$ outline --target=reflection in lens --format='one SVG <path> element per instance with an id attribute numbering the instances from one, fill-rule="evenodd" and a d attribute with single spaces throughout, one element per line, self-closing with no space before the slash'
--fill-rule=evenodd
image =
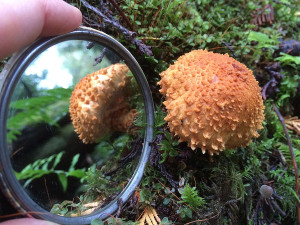
<path id="1" fill-rule="evenodd" d="M 128 132 L 133 124 L 132 125 L 134 119 L 138 114 L 136 109 L 131 109 L 129 103 L 129 87 L 131 77 L 127 76 L 129 69 L 125 64 L 115 64 L 88 75 L 79 82 L 72 93 L 70 109 L 71 118 L 76 131 L 79 135 L 79 138 L 83 140 L 84 143 L 92 143 L 106 134 L 112 131 Z"/>
<path id="2" fill-rule="evenodd" d="M 122 191 L 131 177 L 137 165 L 143 142 L 144 110 L 143 101 L 136 82 L 131 72 L 121 59 L 108 48 L 95 43 L 74 40 L 60 43 L 48 49 L 29 65 L 14 90 L 9 110 L 9 117 L 7 123 L 7 139 L 12 160 L 12 164 L 17 178 L 23 186 L 30 197 L 39 205 L 55 214 L 67 216 L 77 216 L 89 214 L 93 211 L 106 205 Z M 92 79 L 84 78 L 87 74 L 95 74 Z M 75 99 L 81 101 L 73 101 L 75 105 L 70 107 L 70 99 Z M 70 116 L 69 107 L 71 113 L 77 116 Z M 79 131 L 85 131 L 83 136 Z"/>

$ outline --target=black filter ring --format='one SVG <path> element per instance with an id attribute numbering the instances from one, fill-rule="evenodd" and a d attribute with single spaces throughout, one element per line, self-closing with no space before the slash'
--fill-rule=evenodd
<path id="1" fill-rule="evenodd" d="M 118 208 L 118 201 L 126 202 L 133 193 L 135 189 L 139 184 L 142 178 L 144 170 L 150 154 L 150 144 L 153 138 L 154 111 L 153 102 L 149 86 L 145 76 L 141 68 L 138 63 L 129 51 L 119 42 L 105 33 L 86 27 L 81 27 L 71 32 L 57 36 L 45 38 L 38 40 L 26 48 L 14 55 L 7 64 L 0 75 L 0 168 L 0 175 L 1 187 L 6 195 L 19 212 L 26 214 L 30 214 L 34 217 L 54 222 L 60 224 L 90 224 L 93 219 L 105 219 L 116 212 Z M 146 124 L 143 148 L 139 162 L 135 170 L 133 175 L 125 188 L 117 197 L 104 207 L 95 211 L 88 215 L 75 217 L 65 217 L 53 214 L 44 209 L 31 199 L 16 178 L 10 161 L 10 157 L 7 143 L 6 130 L 9 104 L 15 88 L 23 73 L 33 60 L 50 47 L 61 42 L 71 40 L 83 40 L 101 44 L 102 46 L 107 47 L 115 52 L 127 65 L 133 74 L 136 80 L 143 98 L 146 116 Z"/>

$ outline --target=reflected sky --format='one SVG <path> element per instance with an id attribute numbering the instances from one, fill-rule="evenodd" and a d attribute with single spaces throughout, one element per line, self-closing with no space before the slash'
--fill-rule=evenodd
<path id="1" fill-rule="evenodd" d="M 31 63 L 24 73 L 27 77 L 32 75 L 40 77 L 37 89 L 51 89 L 59 87 L 66 88 L 73 88 L 75 84 L 79 82 L 80 79 L 86 75 L 120 61 L 119 57 L 109 49 L 106 49 L 105 54 L 100 63 L 95 64 L 95 60 L 101 55 L 104 47 L 100 45 L 96 45 L 89 49 L 87 47 L 90 42 L 77 40 L 70 40 L 56 45 L 49 48 L 45 51 L 35 60 Z"/>
<path id="2" fill-rule="evenodd" d="M 25 75 L 29 76 L 27 75 L 35 74 L 42 78 L 44 72 L 42 71 L 47 70 L 48 74 L 47 75 L 47 79 L 41 80 L 42 81 L 38 84 L 38 88 L 44 88 L 51 89 L 55 87 L 61 87 L 66 88 L 70 87 L 73 83 L 73 77 L 71 73 L 70 73 L 68 69 L 64 68 L 63 63 L 64 59 L 63 57 L 59 55 L 59 52 L 57 46 L 53 46 L 48 49 L 48 50 L 44 52 L 26 69 L 25 74 Z"/>

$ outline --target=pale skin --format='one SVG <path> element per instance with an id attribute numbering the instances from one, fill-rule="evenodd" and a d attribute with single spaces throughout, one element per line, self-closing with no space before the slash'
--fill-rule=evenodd
<path id="1" fill-rule="evenodd" d="M 27 46 L 35 40 L 40 37 L 52 36 L 66 33 L 75 29 L 82 23 L 82 14 L 78 9 L 68 4 L 62 0 L 0 0 L 0 60 Z M 23 224 L 38 225 L 53 225 L 55 224 L 50 222 L 31 218 L 23 218 L 21 219 L 14 219 L 0 223 L 0 225 L 19 225 Z"/>
<path id="2" fill-rule="evenodd" d="M 56 223 L 48 222 L 50 221 L 45 221 L 37 219 L 31 218 L 23 218 L 19 219 L 15 219 L 7 221 L 0 223 L 2 225 L 57 225 Z"/>
<path id="3" fill-rule="evenodd" d="M 69 32 L 69 31 L 73 30 L 81 24 L 82 20 L 82 14 L 78 9 L 61 0 L 0 0 L 0 59 L 10 55 L 14 52 L 26 46 L 39 37 L 51 36 Z"/>

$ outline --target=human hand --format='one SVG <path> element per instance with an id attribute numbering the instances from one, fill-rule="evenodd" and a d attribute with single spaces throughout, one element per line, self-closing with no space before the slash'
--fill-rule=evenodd
<path id="1" fill-rule="evenodd" d="M 62 0 L 0 0 L 0 60 L 18 50 L 25 47 L 39 37 L 51 36 L 66 33 L 75 29 L 82 23 L 82 14 L 78 9 L 68 4 Z"/>
<path id="2" fill-rule="evenodd" d="M 7 221 L 0 223 L 0 225 L 29 225 L 27 224 L 34 225 L 56 225 L 58 224 L 47 221 L 40 220 L 32 218 L 23 218 L 19 219 L 15 219 Z"/>
<path id="3" fill-rule="evenodd" d="M 82 23 L 82 14 L 78 9 L 68 4 L 62 0 L 0 0 L 0 60 L 18 50 L 29 44 L 39 37 L 51 36 L 66 33 L 75 29 Z M 38 225 L 53 225 L 56 223 L 30 218 L 24 218 L 20 219 L 14 219 L 0 223 L 0 225 L 19 225 L 23 224 Z"/>

